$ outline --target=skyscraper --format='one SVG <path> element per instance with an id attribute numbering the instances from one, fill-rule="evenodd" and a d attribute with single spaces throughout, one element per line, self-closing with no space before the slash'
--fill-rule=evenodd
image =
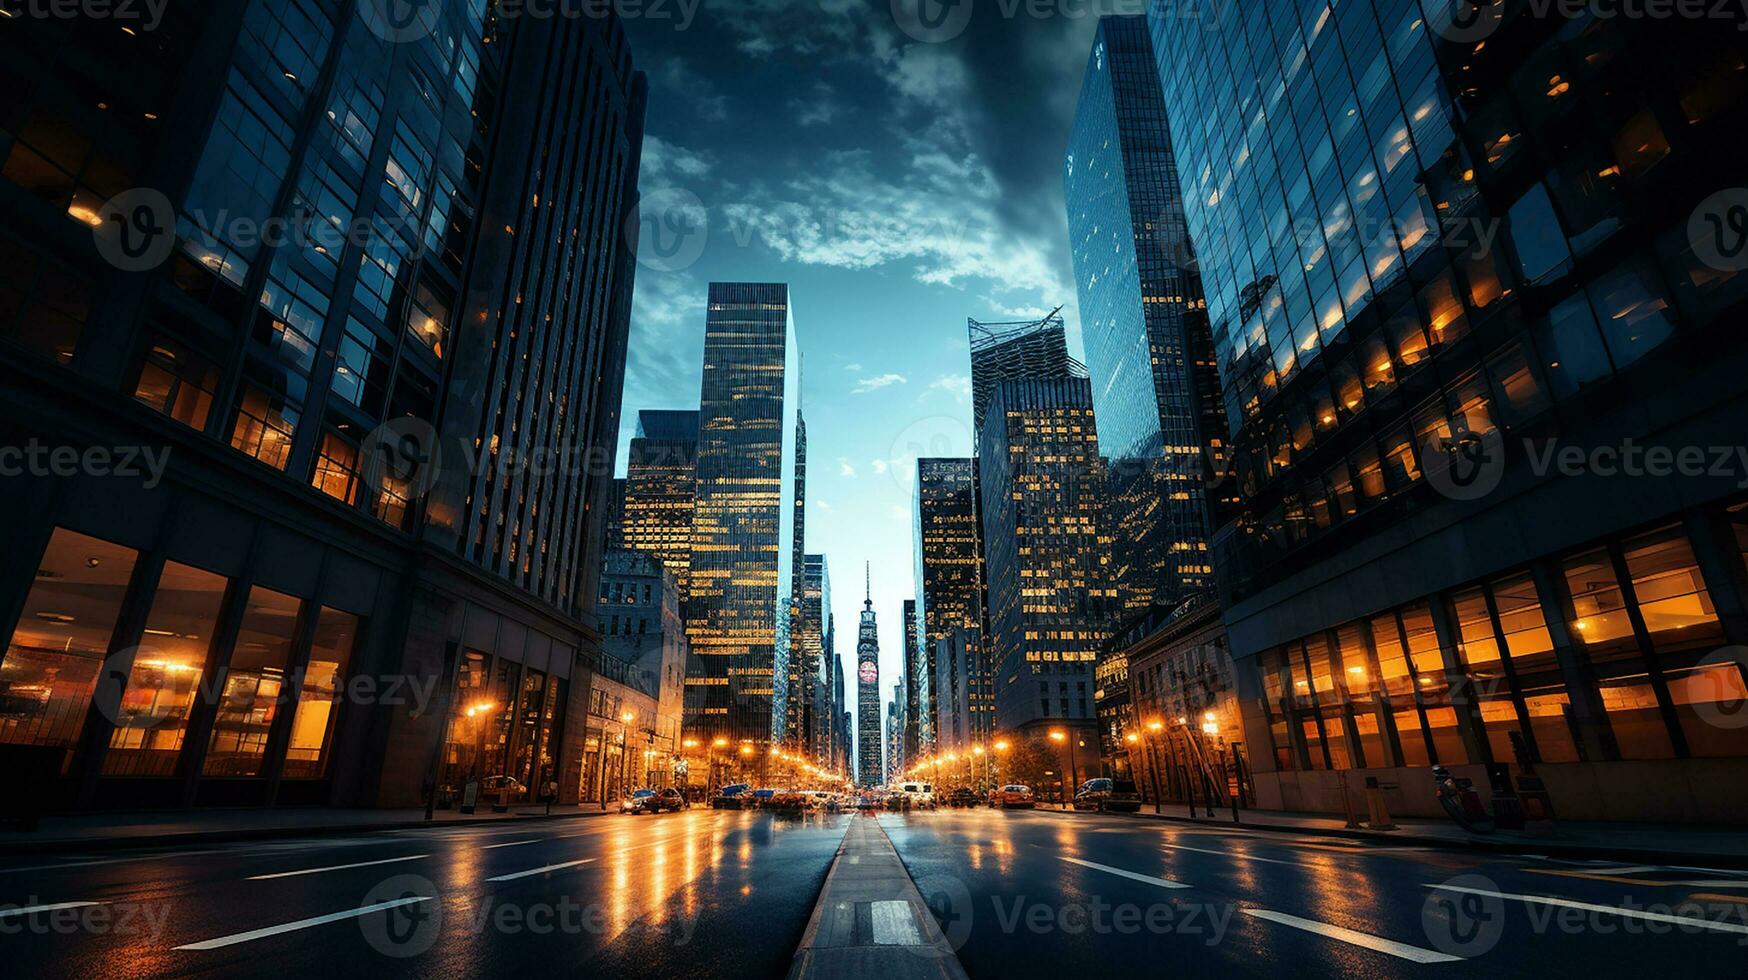
<path id="1" fill-rule="evenodd" d="M 812 554 L 805 557 L 803 599 L 797 629 L 794 659 L 800 663 L 807 678 L 802 714 L 797 733 L 798 749 L 806 752 L 821 765 L 830 765 L 832 720 L 831 697 L 835 656 L 829 654 L 828 622 L 831 602 L 829 577 L 826 555 Z"/>
<path id="2" fill-rule="evenodd" d="M 674 575 L 683 605 L 688 595 L 699 428 L 699 412 L 678 410 L 640 410 L 637 431 L 630 444 L 624 500 L 624 547 L 654 555 Z"/>
<path id="3" fill-rule="evenodd" d="M 1110 575 L 1109 539 L 1101 529 L 1105 488 L 1088 382 L 1083 378 L 1005 380 L 994 386 L 983 428 L 979 434 L 983 532 L 987 565 L 990 633 L 985 644 L 996 681 L 994 698 L 996 726 L 1011 730 L 1051 723 L 1079 723 L 1090 727 L 1093 716 L 1093 671 L 1098 649 L 1111 628 L 1117 592 Z"/>
<path id="4" fill-rule="evenodd" d="M 11 18 L 0 42 L 9 110 L 0 162 L 0 428 L 51 445 L 153 446 L 167 461 L 162 481 L 0 480 L 14 561 L 0 569 L 0 687 L 45 695 L 11 700 L 0 741 L 53 755 L 53 786 L 13 788 L 70 807 L 307 804 L 415 806 L 430 775 L 449 787 L 500 774 L 577 799 L 590 664 L 601 641 L 594 619 L 611 467 L 533 467 L 512 461 L 613 458 L 636 244 L 624 231 L 636 198 L 645 92 L 617 18 L 501 21 L 474 2 L 426 4 L 430 33 L 389 39 L 352 4 L 252 1 L 168 8 L 152 32 L 123 31 L 104 18 Z M 337 696 L 361 676 L 440 682 L 432 711 L 406 712 Z"/>
<path id="5" fill-rule="evenodd" d="M 936 680 L 940 675 L 936 655 L 937 643 L 959 629 L 981 631 L 983 615 L 982 602 L 983 556 L 979 530 L 974 459 L 967 458 L 920 458 L 917 462 L 916 487 L 913 503 L 915 574 L 918 607 L 910 647 L 918 652 L 919 706 L 913 724 L 919 727 L 924 753 L 937 750 L 937 722 L 941 712 Z"/>
<path id="6" fill-rule="evenodd" d="M 1215 535 L 1215 566 L 1259 797 L 1339 813 L 1330 770 L 1398 768 L 1404 781 L 1435 765 L 1532 762 L 1545 782 L 1686 786 L 1678 801 L 1656 791 L 1628 800 L 1561 797 L 1562 817 L 1701 821 L 1732 806 L 1727 788 L 1748 779 L 1748 728 L 1715 724 L 1748 694 L 1740 645 L 1748 641 L 1748 504 L 1736 475 L 1616 470 L 1616 453 L 1670 459 L 1701 446 L 1737 445 L 1748 402 L 1740 133 L 1747 119 L 1740 33 L 1701 17 L 1608 19 L 1587 11 L 1541 15 L 1510 4 L 1230 4 L 1193 23 L 1159 13 L 1149 19 L 1184 185 L 1185 217 L 1199 258 L 1229 420 L 1242 513 Z M 1605 449 L 1604 466 L 1548 467 L 1535 459 L 1552 445 Z"/>
<path id="7" fill-rule="evenodd" d="M 780 283 L 711 283 L 704 349 L 688 622 L 699 672 L 688 681 L 686 730 L 705 738 L 726 737 L 736 741 L 780 741 L 784 733 L 797 547 L 796 497 L 792 489 L 798 470 L 800 362 L 787 286 Z"/>
<path id="8" fill-rule="evenodd" d="M 1068 354 L 1064 321 L 1058 310 L 1036 321 L 987 323 L 968 318 L 968 332 L 971 349 L 971 363 L 974 437 L 981 432 L 987 409 L 996 385 L 1006 379 L 1036 377 L 1086 377 L 1085 367 Z"/>
<path id="9" fill-rule="evenodd" d="M 1101 17 L 1087 65 L 1064 168 L 1064 186 L 1085 348 L 1101 448 L 1110 462 L 1110 533 L 1114 540 L 1113 568 L 1126 617 L 1144 613 L 1151 604 L 1173 605 L 1180 596 L 1212 583 L 1206 493 L 1227 436 L 1200 281 L 1189 246 L 1158 72 L 1143 15 Z"/>
<path id="10" fill-rule="evenodd" d="M 925 658 L 920 647 L 917 602 L 913 599 L 903 601 L 903 622 L 901 672 L 899 683 L 904 691 L 904 726 L 905 754 L 909 757 L 918 757 L 927 750 L 927 724 L 918 716 L 928 701 L 928 680 L 924 675 Z"/>
<path id="11" fill-rule="evenodd" d="M 872 605 L 870 577 L 864 607 L 860 615 L 857 649 L 857 771 L 859 784 L 868 787 L 880 785 L 884 778 L 883 759 L 883 731 L 879 682 L 879 648 L 876 615 Z"/>
<path id="12" fill-rule="evenodd" d="M 810 721 L 809 704 L 815 689 L 817 661 L 802 655 L 806 630 L 802 617 L 806 599 L 805 504 L 807 441 L 805 418 L 798 411 L 796 421 L 796 447 L 793 483 L 789 491 L 792 499 L 793 515 L 791 598 L 788 618 L 782 622 L 788 633 L 785 644 L 790 651 L 787 661 L 787 680 L 778 685 L 783 719 L 783 739 L 793 751 L 804 751 L 809 743 L 808 726 Z"/>

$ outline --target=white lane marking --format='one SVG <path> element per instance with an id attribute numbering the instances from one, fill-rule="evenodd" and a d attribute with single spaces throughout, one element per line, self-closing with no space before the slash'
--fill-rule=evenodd
<path id="1" fill-rule="evenodd" d="M 176 947 L 177 950 L 200 951 L 216 949 L 347 919 L 356 918 L 375 912 L 432 900 L 435 896 L 413 896 L 325 915 Z"/>
<path id="2" fill-rule="evenodd" d="M 483 846 L 482 849 L 492 849 L 522 845 L 539 842 L 542 839 L 525 839 L 527 840 L 512 841 L 493 844 Z"/>
<path id="3" fill-rule="evenodd" d="M 592 862 L 593 857 L 580 860 L 556 864 L 487 878 L 487 882 L 503 882 L 568 868 Z"/>
<path id="4" fill-rule="evenodd" d="M 0 918 L 16 916 L 26 916 L 36 913 L 94 906 L 101 903 L 89 901 L 72 901 L 59 903 L 11 908 L 0 908 Z"/>
<path id="5" fill-rule="evenodd" d="M 882 900 L 871 902 L 872 935 L 874 944 L 884 946 L 922 946 L 922 938 L 916 922 L 913 910 L 906 900 Z"/>
<path id="6" fill-rule="evenodd" d="M 1235 851 L 1224 851 L 1200 848 L 1183 845 L 1162 844 L 1158 846 L 1168 849 L 1189 851 L 1213 855 L 1232 857 L 1241 859 L 1299 867 L 1309 867 L 1298 862 L 1271 858 Z"/>
<path id="7" fill-rule="evenodd" d="M 1397 942 L 1362 932 L 1314 920 L 1306 919 L 1270 910 L 1243 908 L 1242 912 L 1247 915 L 1327 937 L 1339 941 L 1418 963 L 1426 964 L 1462 961 L 1461 957 Z"/>
<path id="8" fill-rule="evenodd" d="M 1690 926 L 1694 928 L 1748 935 L 1748 926 L 1706 919 L 1698 916 L 1684 916 L 1615 907 L 1546 896 L 1507 893 L 1443 884 L 1425 884 L 1426 888 L 1574 909 L 1662 923 Z"/>
<path id="9" fill-rule="evenodd" d="M 420 859 L 428 856 L 428 854 L 417 854 L 406 856 L 345 864 L 250 876 L 246 880 L 256 881 L 276 879 L 388 864 Z"/>
<path id="10" fill-rule="evenodd" d="M 1170 880 L 1146 875 L 1114 867 L 1062 855 L 1062 860 L 1096 870 L 1165 888 L 1182 889 L 1192 887 L 1185 884 Z"/>

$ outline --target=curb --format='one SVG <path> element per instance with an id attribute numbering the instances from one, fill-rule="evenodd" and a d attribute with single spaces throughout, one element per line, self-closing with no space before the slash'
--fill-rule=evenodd
<path id="1" fill-rule="evenodd" d="M 113 852 L 193 845 L 311 837 L 325 837 L 422 828 L 446 828 L 520 824 L 528 822 L 543 822 L 605 816 L 616 811 L 595 811 L 521 815 L 484 820 L 442 819 L 385 822 L 381 823 L 267 827 L 226 830 L 182 832 L 157 835 L 90 838 L 57 838 L 30 840 L 27 832 L 6 832 L 18 836 L 0 837 L 0 856 L 53 853 Z"/>
<path id="2" fill-rule="evenodd" d="M 1401 843 L 1447 850 L 1519 855 L 1532 853 L 1550 857 L 1575 858 L 1593 858 L 1643 863 L 1674 864 L 1701 862 L 1733 870 L 1748 870 L 1748 854 L 1711 853 L 1695 851 L 1674 851 L 1636 847 L 1613 847 L 1565 842 L 1557 838 L 1509 840 L 1457 839 L 1433 835 L 1340 828 L 1301 828 L 1259 823 L 1233 822 L 1216 818 L 1195 818 L 1165 814 L 1137 813 L 1138 818 L 1209 827 L 1234 827 L 1247 830 L 1306 836 L 1319 836 L 1379 843 Z"/>

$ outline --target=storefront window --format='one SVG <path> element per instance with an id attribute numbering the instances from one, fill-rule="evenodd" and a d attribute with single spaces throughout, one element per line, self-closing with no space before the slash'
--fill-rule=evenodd
<path id="1" fill-rule="evenodd" d="M 227 589 L 227 580 L 222 576 L 173 562 L 166 562 L 138 650 L 135 656 L 102 770 L 105 775 L 168 776 L 175 773 L 190 715 L 199 693 L 213 633 Z"/>
<path id="2" fill-rule="evenodd" d="M 1623 547 L 1635 599 L 1655 651 L 1660 654 L 1683 650 L 1714 647 L 1723 643 L 1723 633 L 1690 544 L 1680 526 L 1673 526 L 1627 541 Z"/>
<path id="3" fill-rule="evenodd" d="M 0 742 L 19 745 L 70 747 L 79 737 L 103 660 L 109 654 L 114 628 L 138 556 L 134 551 L 64 529 L 57 529 L 49 542 L 0 666 Z"/>
<path id="4" fill-rule="evenodd" d="M 494 713 L 503 706 L 492 702 L 488 689 L 490 658 L 484 653 L 474 650 L 464 650 L 457 668 L 457 680 L 446 731 L 443 770 L 438 795 L 444 805 L 451 805 L 467 782 L 480 777 L 479 762 L 487 726 Z"/>
<path id="5" fill-rule="evenodd" d="M 260 775 L 268 738 L 276 717 L 290 660 L 301 602 L 295 598 L 260 586 L 252 588 L 226 674 L 202 775 L 252 777 Z"/>
<path id="6" fill-rule="evenodd" d="M 1424 703 L 1429 733 L 1440 765 L 1466 764 L 1470 760 L 1459 735 L 1455 710 L 1449 706 L 1449 684 L 1430 607 L 1426 602 L 1417 602 L 1401 609 L 1401 618 L 1407 641 L 1408 653 L 1416 675 L 1416 683 Z"/>
<path id="7" fill-rule="evenodd" d="M 533 766 L 541 731 L 541 721 L 545 707 L 546 673 L 531 668 L 524 671 L 519 711 L 519 730 L 516 734 L 515 758 L 511 774 L 534 792 L 538 791 Z"/>
<path id="8" fill-rule="evenodd" d="M 1598 549 L 1567 560 L 1564 573 L 1572 596 L 1576 617 L 1572 627 L 1599 675 L 1599 692 L 1624 759 L 1671 758 L 1674 749 L 1643 662 L 1619 584 L 1607 551 Z"/>
<path id="9" fill-rule="evenodd" d="M 1748 667 L 1739 653 L 1733 660 L 1716 657 L 1692 667 L 1665 670 L 1665 677 L 1678 719 L 1692 755 L 1699 757 L 1748 757 L 1748 729 L 1741 725 L 1742 713 L 1748 710 Z"/>
<path id="10" fill-rule="evenodd" d="M 1541 762 L 1552 763 L 1578 761 L 1570 701 L 1547 628 L 1541 600 L 1531 575 L 1522 573 L 1495 580 L 1491 587 L 1505 645 L 1523 693 L 1523 701 Z"/>
<path id="11" fill-rule="evenodd" d="M 359 622 L 355 616 L 329 608 L 323 608 L 317 623 L 307 668 L 304 673 L 292 725 L 283 774 L 285 778 L 321 778 L 325 773 L 348 669 L 356 641 Z"/>
<path id="12" fill-rule="evenodd" d="M 1510 736 L 1521 731 L 1521 725 L 1505 671 L 1486 598 L 1479 587 L 1458 592 L 1453 598 L 1453 608 L 1461 639 L 1460 651 L 1474 698 L 1478 704 L 1487 738 L 1495 761 L 1509 761 L 1515 759 Z"/>

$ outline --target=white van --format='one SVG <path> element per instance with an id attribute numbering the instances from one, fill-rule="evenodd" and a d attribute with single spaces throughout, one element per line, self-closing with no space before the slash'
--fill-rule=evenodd
<path id="1" fill-rule="evenodd" d="M 932 784 L 924 782 L 905 782 L 900 785 L 900 791 L 909 798 L 913 808 L 922 809 L 934 809 L 936 805 Z"/>

